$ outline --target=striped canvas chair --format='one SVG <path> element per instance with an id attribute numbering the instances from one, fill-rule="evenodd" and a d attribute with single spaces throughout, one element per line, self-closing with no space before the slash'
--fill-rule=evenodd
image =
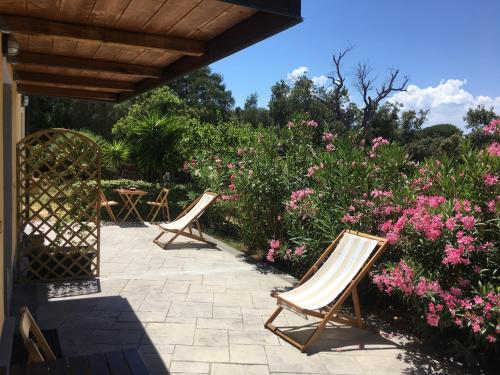
<path id="1" fill-rule="evenodd" d="M 164 224 L 163 223 L 158 226 L 161 232 L 153 241 L 156 244 L 165 249 L 180 235 L 214 245 L 205 239 L 203 235 L 199 219 L 208 208 L 216 201 L 220 194 L 209 192 L 205 192 L 186 208 L 185 210 L 180 213 L 174 221 Z M 160 239 L 164 234 L 169 232 L 175 234 L 166 243 L 161 243 Z M 199 235 L 194 234 L 192 229 L 195 224 Z"/>
<path id="2" fill-rule="evenodd" d="M 326 326 L 329 321 L 355 326 L 362 328 L 361 312 L 357 290 L 357 286 L 387 246 L 387 239 L 349 230 L 345 230 L 337 237 L 300 281 L 295 288 L 287 292 L 276 295 L 278 307 L 265 324 L 266 328 L 270 330 L 292 345 L 303 351 L 315 341 Z M 300 343 L 272 324 L 272 323 L 284 308 L 305 316 L 313 316 L 321 319 L 317 327 L 304 343 Z M 339 309 L 350 295 L 352 295 L 356 317 L 351 317 L 340 313 Z"/>

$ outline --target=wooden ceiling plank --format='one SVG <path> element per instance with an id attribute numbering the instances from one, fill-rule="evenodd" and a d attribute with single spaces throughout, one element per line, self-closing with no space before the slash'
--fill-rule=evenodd
<path id="1" fill-rule="evenodd" d="M 158 10 L 145 26 L 145 30 L 150 33 L 163 34 L 167 32 L 177 22 L 192 10 L 201 0 L 169 0 L 166 4 Z"/>
<path id="2" fill-rule="evenodd" d="M 25 83 L 30 82 L 38 84 L 40 83 L 63 84 L 73 86 L 93 87 L 94 88 L 108 89 L 133 92 L 136 86 L 132 83 L 120 81 L 105 80 L 99 79 L 89 79 L 85 77 L 79 77 L 31 72 L 15 71 L 14 74 L 14 79 Z"/>
<path id="3" fill-rule="evenodd" d="M 245 8 L 235 5 L 234 5 L 228 9 L 196 31 L 189 36 L 196 39 L 205 40 L 209 40 L 227 30 L 237 24 L 247 19 L 256 13 L 254 9 Z"/>
<path id="4" fill-rule="evenodd" d="M 28 12 L 27 5 L 27 0 L 3 0 L 1 1 L 0 2 L 0 13 L 23 15 L 27 16 L 27 10 Z"/>
<path id="5" fill-rule="evenodd" d="M 59 15 L 59 8 L 60 0 L 28 0 L 27 8 L 27 12 L 29 16 L 44 18 L 49 19 L 56 19 Z"/>
<path id="6" fill-rule="evenodd" d="M 177 22 L 168 32 L 168 35 L 179 37 L 186 37 L 190 34 L 201 28 L 209 21 L 216 17 L 227 9 L 232 5 L 221 2 L 204 0 L 198 5 L 188 14 Z"/>
<path id="7" fill-rule="evenodd" d="M 62 0 L 60 10 L 60 18 L 64 19 L 67 22 L 84 23 L 88 18 L 94 6 L 95 0 Z"/>
<path id="8" fill-rule="evenodd" d="M 62 56 L 28 53 L 21 52 L 20 54 L 13 56 L 8 56 L 7 61 L 12 64 L 23 64 L 36 65 L 55 66 L 76 69 L 91 70 L 101 72 L 108 72 L 117 73 L 150 78 L 160 78 L 162 70 L 159 68 L 139 65 L 119 63 L 112 61 L 96 60 Z"/>
<path id="9" fill-rule="evenodd" d="M 121 16 L 131 0 L 97 0 L 91 14 L 89 15 L 88 22 L 94 25 L 99 26 L 104 26 L 115 25 Z"/>
<path id="10" fill-rule="evenodd" d="M 97 42 L 101 44 L 113 45 L 121 47 L 128 46 L 135 46 L 159 50 L 170 50 L 193 56 L 200 56 L 205 53 L 207 46 L 206 42 L 192 39 L 162 35 L 150 34 L 139 32 L 134 32 L 91 26 L 80 25 L 51 21 L 20 16 L 4 15 L 0 15 L 0 30 L 6 32 L 42 36 L 63 38 L 68 40 L 87 41 Z"/>
<path id="11" fill-rule="evenodd" d="M 137 32 L 142 30 L 144 26 L 164 4 L 165 0 L 133 0 L 125 10 L 115 25 L 117 28 Z"/>
<path id="12" fill-rule="evenodd" d="M 17 87 L 18 92 L 23 93 L 30 95 L 57 96 L 55 97 L 67 97 L 79 99 L 95 100 L 106 101 L 117 101 L 118 95 L 114 93 L 107 93 L 77 89 L 61 88 L 23 84 L 19 84 Z"/>

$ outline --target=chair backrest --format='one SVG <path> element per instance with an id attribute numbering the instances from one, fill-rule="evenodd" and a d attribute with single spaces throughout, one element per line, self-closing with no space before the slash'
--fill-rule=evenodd
<path id="1" fill-rule="evenodd" d="M 354 285 L 358 283 L 361 277 L 363 277 L 381 253 L 387 242 L 385 239 L 356 232 L 348 231 L 344 231 L 340 238 L 332 243 L 316 265 L 317 271 L 306 281 L 294 289 L 284 294 L 284 296 L 303 308 L 310 309 L 315 309 L 323 307 L 327 305 L 333 301 L 348 288 L 349 285 Z"/>
<path id="2" fill-rule="evenodd" d="M 27 307 L 22 307 L 20 317 L 20 331 L 23 342 L 28 354 L 28 363 L 50 361 L 56 359 L 55 355 L 47 342 L 40 329 L 33 318 Z"/>
<path id="3" fill-rule="evenodd" d="M 103 191 L 101 190 L 103 189 L 99 189 L 99 196 L 102 204 L 103 203 L 107 203 L 108 201 Z"/>
<path id="4" fill-rule="evenodd" d="M 170 191 L 170 189 L 164 187 L 164 188 L 161 189 L 156 199 L 156 203 L 158 203 L 162 205 L 167 205 L 167 198 Z"/>
<path id="5" fill-rule="evenodd" d="M 198 219 L 206 210 L 211 205 L 216 201 L 220 194 L 210 192 L 206 192 L 198 198 L 189 206 L 176 218 L 176 222 L 181 224 L 186 225 Z"/>

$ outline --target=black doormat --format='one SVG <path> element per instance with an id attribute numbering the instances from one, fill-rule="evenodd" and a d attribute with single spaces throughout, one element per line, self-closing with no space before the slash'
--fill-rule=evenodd
<path id="1" fill-rule="evenodd" d="M 15 333 L 13 337 L 13 341 L 11 355 L 11 365 L 18 365 L 27 364 L 28 360 L 28 354 L 26 350 L 20 333 Z M 48 329 L 46 330 L 42 330 L 43 334 L 54 354 L 56 358 L 62 358 L 62 352 L 57 331 L 56 329 Z"/>

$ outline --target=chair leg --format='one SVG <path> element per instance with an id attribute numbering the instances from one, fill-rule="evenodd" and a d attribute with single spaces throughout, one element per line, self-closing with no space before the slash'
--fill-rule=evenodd
<path id="1" fill-rule="evenodd" d="M 168 202 L 166 202 L 166 205 L 167 217 L 169 223 L 171 220 L 170 212 L 169 209 Z"/>
<path id="2" fill-rule="evenodd" d="M 154 238 L 153 242 L 164 249 L 165 250 L 166 250 L 168 245 L 172 243 L 178 236 L 182 234 L 182 230 L 181 232 L 180 230 L 176 232 L 172 238 L 165 243 L 161 243 L 158 239 L 166 233 L 167 233 L 166 231 L 162 231 L 158 236 Z"/>
<path id="3" fill-rule="evenodd" d="M 264 326 L 267 328 L 276 318 L 282 311 L 283 309 L 283 307 L 279 306 L 273 313 L 270 317 L 266 322 Z"/>
<path id="4" fill-rule="evenodd" d="M 353 300 L 356 317 L 357 324 L 359 328 L 363 328 L 363 324 L 359 299 L 359 298 L 356 286 L 352 291 L 352 298 Z"/>
<path id="5" fill-rule="evenodd" d="M 160 207 L 158 206 L 153 206 L 151 212 L 155 212 L 154 213 L 150 221 L 150 222 L 154 222 L 155 219 L 159 212 Z"/>
<path id="6" fill-rule="evenodd" d="M 112 209 L 109 205 L 106 205 L 106 209 L 108 213 L 108 214 L 114 223 L 117 224 L 117 220 Z"/>

